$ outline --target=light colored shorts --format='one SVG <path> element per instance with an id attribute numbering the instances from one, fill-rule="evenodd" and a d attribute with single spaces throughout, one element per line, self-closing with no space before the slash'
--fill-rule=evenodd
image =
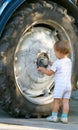
<path id="1" fill-rule="evenodd" d="M 71 95 L 71 90 L 63 90 L 65 89 L 58 90 L 54 89 L 53 96 L 55 98 L 63 98 L 70 99 Z"/>

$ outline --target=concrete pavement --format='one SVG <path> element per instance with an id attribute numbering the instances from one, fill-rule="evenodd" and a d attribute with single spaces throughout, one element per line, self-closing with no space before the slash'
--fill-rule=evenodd
<path id="1" fill-rule="evenodd" d="M 28 125 L 28 122 L 26 126 L 26 124 L 24 125 L 18 125 L 4 124 L 0 124 L 0 130 L 78 130 L 78 125 L 76 124 L 71 124 L 73 125 L 67 124 L 63 124 L 59 123 L 55 124 L 56 123 L 49 123 L 48 121 L 48 123 L 45 122 L 44 124 L 44 122 L 43 120 L 42 124 L 40 119 L 39 123 L 38 122 L 34 122 L 37 123 L 39 124 L 38 125 L 37 125 L 33 123 L 33 126 L 31 122 L 31 125 Z M 47 124 L 45 126 L 45 123 Z"/>
<path id="2" fill-rule="evenodd" d="M 0 123 L 0 130 L 78 130 L 78 123 L 77 123 L 73 122 L 75 123 L 70 122 L 67 124 L 63 124 L 59 122 L 57 123 L 47 122 L 46 119 L 4 119 L 4 122 L 3 120 L 4 123 Z M 0 122 L 2 122 L 1 120 Z"/>

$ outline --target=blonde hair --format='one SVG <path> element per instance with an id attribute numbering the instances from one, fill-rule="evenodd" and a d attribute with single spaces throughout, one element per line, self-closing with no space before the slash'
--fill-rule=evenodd
<path id="1" fill-rule="evenodd" d="M 69 42 L 66 40 L 61 40 L 63 41 L 58 41 L 54 44 L 54 48 L 57 52 L 58 51 L 63 54 L 69 54 L 71 50 L 71 48 Z"/>

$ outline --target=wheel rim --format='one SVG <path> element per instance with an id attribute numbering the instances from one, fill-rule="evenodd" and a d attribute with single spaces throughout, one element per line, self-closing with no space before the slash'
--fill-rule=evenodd
<path id="1" fill-rule="evenodd" d="M 48 56 L 49 60 L 55 61 L 56 59 L 53 48 L 54 44 L 59 38 L 60 36 L 60 39 L 65 39 L 69 40 L 70 45 L 70 39 L 68 35 L 64 29 L 63 27 L 62 27 L 57 23 L 53 21 L 49 21 L 41 22 L 43 21 L 39 21 L 35 23 L 31 26 L 32 27 L 27 28 L 20 39 L 16 48 L 16 49 L 14 57 L 14 72 L 16 84 L 23 96 L 31 102 L 37 104 L 41 104 L 39 105 L 50 103 L 53 101 L 53 95 L 54 81 L 53 76 L 48 76 L 42 73 L 37 71 L 37 62 L 40 54 L 45 54 Z M 47 66 L 46 66 L 49 70 L 50 66 L 48 63 L 48 59 L 47 61 Z M 70 55 L 70 56 L 73 61 L 73 54 Z M 41 55 L 41 59 L 43 58 L 43 61 L 44 59 Z"/>

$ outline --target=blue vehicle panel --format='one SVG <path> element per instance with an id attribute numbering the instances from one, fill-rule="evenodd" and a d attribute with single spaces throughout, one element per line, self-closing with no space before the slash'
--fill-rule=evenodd
<path id="1" fill-rule="evenodd" d="M 3 30 L 7 22 L 16 9 L 26 0 L 7 0 L 5 1 L 1 4 L 2 6 L 0 8 L 0 15 L 1 13 L 0 17 L 1 21 L 0 19 L 0 37 L 1 35 Z M 7 1 L 7 2 L 6 3 L 6 1 Z"/>
<path id="2" fill-rule="evenodd" d="M 6 7 L 12 0 L 5 0 L 5 2 L 1 3 L 2 6 L 0 8 L 0 15 L 1 15 L 3 11 Z"/>

